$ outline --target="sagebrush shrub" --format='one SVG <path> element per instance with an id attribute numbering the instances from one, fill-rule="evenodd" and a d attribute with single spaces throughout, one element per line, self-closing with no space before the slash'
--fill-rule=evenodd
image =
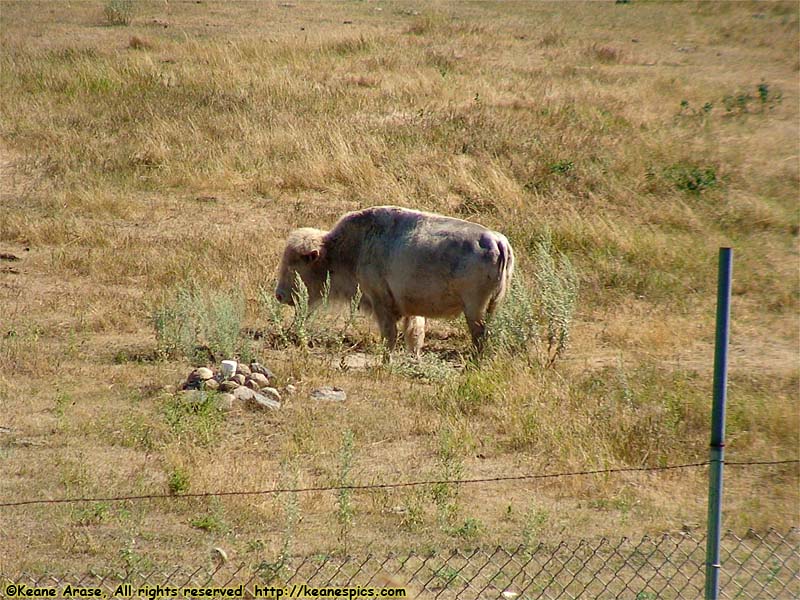
<path id="1" fill-rule="evenodd" d="M 166 297 L 153 313 L 153 320 L 159 352 L 168 359 L 183 356 L 192 360 L 200 359 L 200 354 L 203 350 L 215 360 L 232 357 L 245 350 L 245 345 L 240 335 L 244 313 L 244 301 L 239 292 L 206 291 L 191 284 L 187 286 L 179 286 L 173 292 L 171 297 Z"/>

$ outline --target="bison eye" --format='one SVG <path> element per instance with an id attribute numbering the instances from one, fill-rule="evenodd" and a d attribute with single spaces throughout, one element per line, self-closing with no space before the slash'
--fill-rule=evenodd
<path id="1" fill-rule="evenodd" d="M 314 262 L 319 258 L 320 254 L 318 250 L 312 250 L 306 254 L 302 255 L 303 261 L 307 264 Z"/>

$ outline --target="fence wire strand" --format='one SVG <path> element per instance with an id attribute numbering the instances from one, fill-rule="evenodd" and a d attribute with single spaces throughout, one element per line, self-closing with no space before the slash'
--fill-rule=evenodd
<path id="1" fill-rule="evenodd" d="M 448 484 L 449 485 L 475 484 L 544 479 L 638 472 L 661 471 L 696 468 L 708 466 L 710 461 L 673 465 L 628 467 L 567 472 L 514 475 L 481 478 L 400 482 L 339 486 L 315 486 L 299 488 L 276 488 L 264 490 L 218 491 L 175 494 L 166 493 L 102 497 L 35 499 L 0 502 L 0 508 L 5 508 L 43 504 L 51 504 L 130 501 L 168 499 L 174 500 L 213 497 L 267 495 L 348 490 L 359 491 Z M 754 461 L 725 461 L 725 465 L 731 467 L 773 466 L 795 464 L 800 464 L 798 458 L 784 460 Z"/>

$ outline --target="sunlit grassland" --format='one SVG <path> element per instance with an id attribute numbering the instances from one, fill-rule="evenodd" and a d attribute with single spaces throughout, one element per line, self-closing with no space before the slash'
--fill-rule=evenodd
<path id="1" fill-rule="evenodd" d="M 13 430 L 0 449 L 9 477 L 0 479 L 2 499 L 266 489 L 289 482 L 299 486 L 336 485 L 345 474 L 358 483 L 593 469 L 703 461 L 707 452 L 717 248 L 731 244 L 735 253 L 728 453 L 734 459 L 796 458 L 798 447 L 798 11 L 794 3 L 422 3 L 362 2 L 326 4 L 179 2 L 136 2 L 130 26 L 109 26 L 101 2 L 0 3 L 0 249 L 23 258 L 0 278 L 0 424 Z M 5 509 L 0 528 L 10 550 L 0 557 L 0 569 L 75 567 L 132 559 L 199 564 L 216 544 L 254 562 L 279 552 L 332 551 L 359 547 L 442 546 L 650 532 L 700 527 L 704 519 L 705 471 L 354 493 L 345 503 L 332 492 L 301 495 L 296 504 L 271 496 Z M 319 317 L 310 348 L 277 341 L 261 291 L 270 289 L 286 232 L 295 226 L 329 226 L 345 211 L 377 204 L 399 204 L 475 220 L 507 234 L 534 300 L 538 245 L 545 239 L 575 267 L 580 285 L 568 350 L 548 369 L 539 345 L 470 363 L 463 322 L 432 322 L 424 363 L 381 365 L 377 335 L 366 318 Z M 162 350 L 153 318 L 183 289 L 242 303 L 236 352 L 250 352 L 276 372 L 278 387 L 294 384 L 299 391 L 276 413 L 185 411 L 168 390 L 203 356 Z M 797 470 L 764 469 L 730 472 L 725 523 L 735 529 L 797 526 Z M 307 393 L 317 385 L 338 385 L 349 393 L 344 405 L 313 404 Z M 367 354 L 366 368 L 339 368 L 350 347 Z"/>

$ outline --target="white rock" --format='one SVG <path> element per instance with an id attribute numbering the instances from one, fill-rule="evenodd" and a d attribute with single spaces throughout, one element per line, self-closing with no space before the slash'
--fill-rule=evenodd
<path id="1" fill-rule="evenodd" d="M 226 563 L 228 560 L 228 556 L 226 552 L 222 547 L 216 547 L 212 549 L 211 555 L 212 559 L 215 563 L 220 565 Z"/>
<path id="2" fill-rule="evenodd" d="M 346 400 L 346 392 L 340 388 L 336 387 L 324 386 L 325 387 L 316 388 L 311 391 L 311 397 L 316 400 L 338 401 L 342 401 Z"/>
<path id="3" fill-rule="evenodd" d="M 297 391 L 297 387 L 291 384 L 287 384 L 289 385 L 286 385 L 285 390 L 287 395 L 291 395 L 295 394 Z"/>
<path id="4" fill-rule="evenodd" d="M 189 380 L 195 380 L 204 381 L 212 378 L 214 374 L 212 370 L 205 367 L 201 367 L 194 370 L 190 375 Z"/>
<path id="5" fill-rule="evenodd" d="M 251 370 L 247 365 L 240 363 L 237 366 L 236 370 L 236 374 L 240 374 L 246 377 L 250 375 L 251 374 Z"/>
<path id="6" fill-rule="evenodd" d="M 244 386 L 238 386 L 233 392 L 233 396 L 238 400 L 243 402 L 247 402 L 255 397 L 256 392 L 251 389 Z"/>
<path id="7" fill-rule="evenodd" d="M 269 380 L 267 376 L 261 373 L 255 372 L 250 375 L 250 380 L 254 381 L 260 388 L 269 386 Z"/>

